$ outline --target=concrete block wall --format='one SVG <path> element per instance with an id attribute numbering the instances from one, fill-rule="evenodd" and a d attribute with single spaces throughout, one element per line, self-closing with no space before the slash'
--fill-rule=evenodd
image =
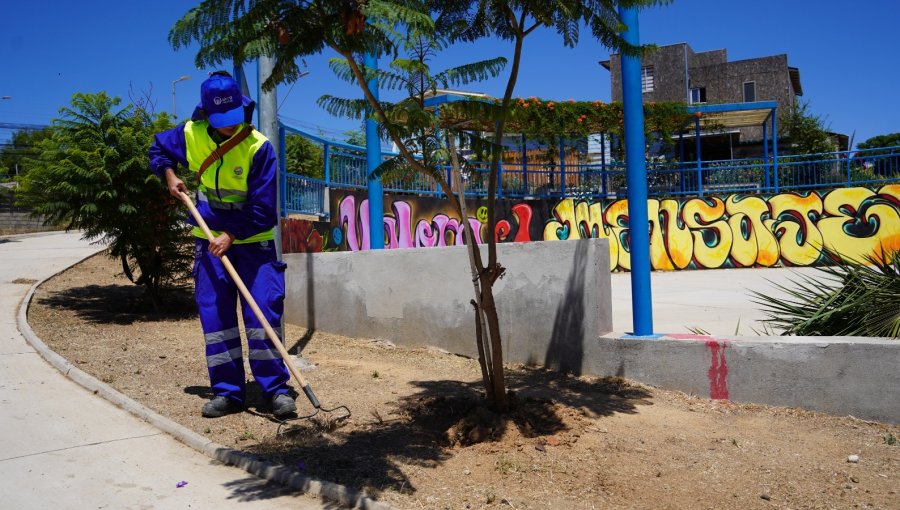
<path id="1" fill-rule="evenodd" d="M 44 231 L 56 230 L 59 228 L 52 225 L 44 227 L 42 218 L 32 218 L 28 212 L 0 212 L 0 232 L 7 234 L 35 232 Z"/>
<path id="2" fill-rule="evenodd" d="M 474 315 L 470 302 L 474 297 L 466 246 L 440 248 L 387 250 L 375 251 L 285 254 L 287 264 L 285 317 L 288 322 L 315 329 L 355 337 L 385 339 L 404 346 L 432 346 L 465 356 L 476 357 Z M 585 345 L 595 342 L 599 336 L 612 331 L 612 319 L 608 239 L 591 239 L 563 243 L 553 242 L 512 243 L 498 245 L 498 259 L 507 272 L 494 288 L 505 352 L 505 361 L 513 363 L 534 363 L 570 371 L 579 371 Z"/>

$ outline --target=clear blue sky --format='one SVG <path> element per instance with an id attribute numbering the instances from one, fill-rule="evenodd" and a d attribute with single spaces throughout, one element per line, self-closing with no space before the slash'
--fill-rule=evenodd
<path id="1" fill-rule="evenodd" d="M 641 12 L 640 21 L 641 42 L 661 45 L 686 42 L 697 51 L 727 48 L 729 61 L 787 53 L 789 65 L 799 68 L 804 95 L 814 113 L 824 116 L 830 130 L 854 135 L 857 143 L 876 135 L 900 131 L 900 59 L 897 55 L 897 35 L 900 4 L 897 0 L 867 0 L 852 2 L 833 0 L 759 0 L 748 2 L 725 0 L 677 0 L 669 6 Z M 87 4 L 74 2 L 5 2 L 0 19 L 0 61 L 5 69 L 0 78 L 0 96 L 12 96 L 0 102 L 0 122 L 47 124 L 76 92 L 106 92 L 128 101 L 130 85 L 138 93 L 151 91 L 158 111 L 172 109 L 172 80 L 188 74 L 192 79 L 176 84 L 178 118 L 187 116 L 198 99 L 198 86 L 209 70 L 198 70 L 193 63 L 194 49 L 172 50 L 166 39 L 170 26 L 187 11 L 190 1 L 160 0 L 143 4 L 109 0 L 95 0 Z M 610 54 L 585 33 L 576 49 L 565 48 L 553 32 L 536 32 L 525 41 L 523 66 L 516 89 L 516 96 L 609 101 L 610 93 L 609 73 L 596 63 Z M 321 128 L 331 137 L 358 126 L 356 121 L 331 117 L 314 103 L 324 92 L 344 97 L 358 97 L 359 90 L 336 80 L 325 65 L 331 54 L 306 59 L 310 73 L 294 85 L 279 88 L 280 113 L 308 129 Z M 449 51 L 434 62 L 435 69 L 499 55 L 510 55 L 510 45 L 499 41 L 484 41 Z M 507 81 L 506 76 L 471 86 L 472 90 L 500 96 Z M 255 64 L 245 68 L 255 87 Z"/>

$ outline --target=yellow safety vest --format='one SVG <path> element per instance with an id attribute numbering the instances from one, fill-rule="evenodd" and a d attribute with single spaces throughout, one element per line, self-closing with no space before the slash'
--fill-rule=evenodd
<path id="1" fill-rule="evenodd" d="M 248 193 L 247 179 L 254 155 L 267 140 L 255 128 L 249 136 L 225 154 L 223 158 L 210 165 L 200 178 L 197 195 L 198 201 L 207 202 L 211 209 L 241 210 L 246 202 Z M 191 171 L 198 172 L 203 162 L 218 146 L 209 134 L 207 121 L 188 121 L 185 125 L 186 158 Z M 235 239 L 235 244 L 258 242 L 274 239 L 274 230 L 270 229 L 243 239 Z M 201 238 L 206 237 L 198 226 L 193 229 L 193 236 Z M 235 136 L 244 127 L 242 123 L 235 132 Z M 212 230 L 213 236 L 218 236 L 222 232 Z"/>

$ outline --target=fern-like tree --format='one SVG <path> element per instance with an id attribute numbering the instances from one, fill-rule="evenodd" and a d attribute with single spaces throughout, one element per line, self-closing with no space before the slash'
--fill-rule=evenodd
<path id="1" fill-rule="evenodd" d="M 102 92 L 95 94 L 75 93 L 69 106 L 60 109 L 60 116 L 51 123 L 51 135 L 39 142 L 37 156 L 24 161 L 29 171 L 20 179 L 17 197 L 21 203 L 32 208 L 36 216 L 44 217 L 46 222 L 84 231 L 84 237 L 109 246 L 109 256 L 121 260 L 124 273 L 136 284 L 145 285 L 155 306 L 161 289 L 185 276 L 190 267 L 191 247 L 184 242 L 189 236 L 180 211 L 168 206 L 168 194 L 163 184 L 148 171 L 147 150 L 154 134 L 172 126 L 166 114 L 152 115 L 143 108 L 130 105 L 120 108 L 120 100 Z"/>
<path id="2" fill-rule="evenodd" d="M 186 14 L 170 31 L 170 41 L 176 48 L 196 43 L 201 47 L 195 59 L 199 66 L 212 66 L 234 59 L 237 63 L 266 54 L 275 58 L 275 70 L 263 86 L 274 87 L 277 83 L 294 81 L 300 77 L 299 59 L 330 48 L 340 58 L 331 64 L 336 72 L 355 81 L 363 95 L 363 101 L 326 99 L 332 112 L 357 116 L 366 106 L 382 128 L 382 134 L 397 146 L 401 159 L 387 162 L 381 172 L 403 168 L 436 180 L 461 219 L 466 219 L 464 196 L 455 193 L 460 189 L 461 162 L 455 150 L 457 138 L 478 144 L 477 137 L 469 136 L 462 128 L 491 126 L 492 140 L 502 140 L 521 63 L 523 43 L 527 36 L 542 28 L 556 30 L 567 47 L 576 45 L 581 27 L 588 26 L 595 38 L 626 55 L 642 51 L 625 43 L 620 34 L 624 29 L 617 14 L 617 7 L 639 7 L 667 3 L 663 0 L 568 0 L 549 2 L 542 0 L 469 0 L 427 1 L 405 0 L 311 0 L 303 2 L 280 1 L 247 3 L 239 0 L 206 0 Z M 444 125 L 439 137 L 437 112 L 424 109 L 422 94 L 441 73 L 432 73 L 426 62 L 434 44 L 475 41 L 488 36 L 509 41 L 513 46 L 513 58 L 503 98 L 495 102 L 454 103 L 454 111 L 462 118 L 477 121 L 469 125 Z M 491 165 L 488 178 L 487 262 L 483 260 L 480 247 L 469 241 L 470 259 L 474 276 L 477 340 L 488 401 L 501 412 L 508 408 L 503 369 L 502 343 L 492 285 L 505 273 L 497 258 L 495 239 L 495 206 L 501 151 L 499 147 L 490 146 Z M 461 67 L 446 74 L 448 83 L 462 84 L 495 75 L 502 62 L 495 59 Z M 377 101 L 367 83 L 377 77 L 382 88 L 407 87 L 407 98 L 395 102 Z M 369 69 L 362 63 L 365 54 L 391 58 L 386 70 Z M 438 166 L 454 161 L 455 190 Z M 427 51 L 408 56 L 418 43 Z M 467 240 L 476 238 L 467 230 Z"/>

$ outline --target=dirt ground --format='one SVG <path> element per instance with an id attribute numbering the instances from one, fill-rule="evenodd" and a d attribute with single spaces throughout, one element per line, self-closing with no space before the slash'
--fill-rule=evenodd
<path id="1" fill-rule="evenodd" d="M 613 378 L 572 377 L 521 366 L 508 366 L 508 384 L 515 393 L 516 411 L 501 418 L 482 408 L 478 362 L 435 350 L 398 348 L 384 340 L 346 338 L 287 326 L 288 349 L 315 365 L 303 371 L 325 407 L 345 404 L 353 411 L 349 420 L 294 421 L 281 436 L 254 384 L 249 386 L 249 411 L 217 419 L 201 418 L 199 408 L 210 396 L 199 324 L 189 288 L 166 297 L 162 311 L 153 311 L 142 298 L 142 291 L 119 275 L 116 262 L 97 255 L 39 287 L 28 318 L 37 334 L 71 362 L 159 413 L 221 444 L 273 459 L 306 474 L 364 490 L 377 499 L 405 509 L 544 508 L 900 508 L 900 428 L 849 417 L 836 417 L 802 410 L 713 401 Z M 301 413 L 312 409 L 302 396 L 297 400 Z M 850 454 L 860 457 L 857 463 L 847 461 Z"/>

